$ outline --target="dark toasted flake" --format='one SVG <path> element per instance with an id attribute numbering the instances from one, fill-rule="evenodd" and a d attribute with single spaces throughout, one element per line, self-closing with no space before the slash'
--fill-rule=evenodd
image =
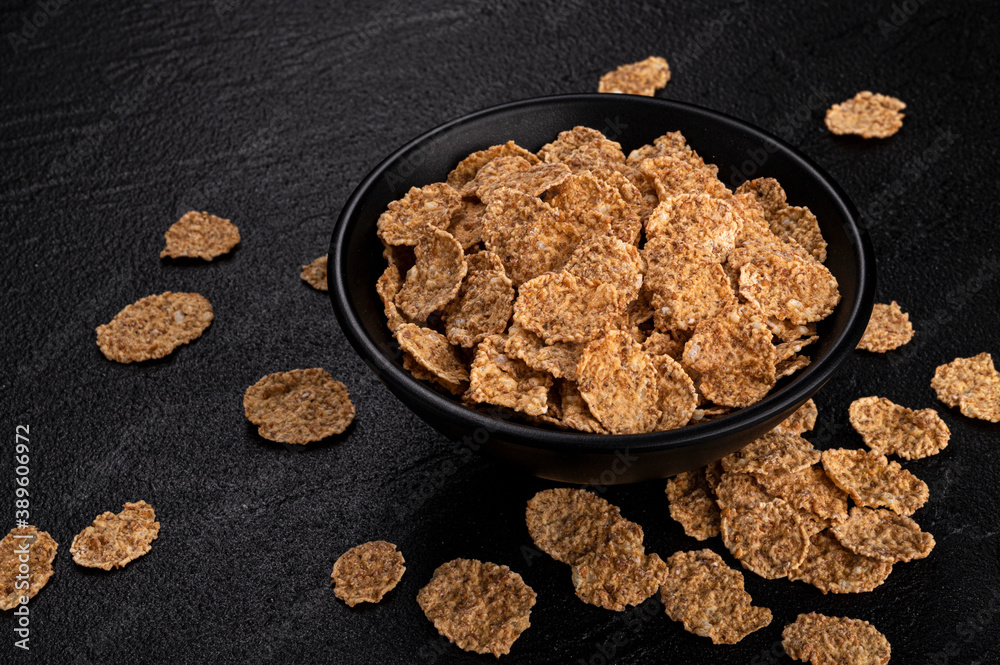
<path id="1" fill-rule="evenodd" d="M 377 603 L 396 586 L 405 571 L 404 558 L 392 543 L 384 541 L 371 541 L 356 546 L 348 550 L 338 558 L 334 565 L 331 577 L 335 587 L 335 595 L 352 607 L 362 602 Z"/>

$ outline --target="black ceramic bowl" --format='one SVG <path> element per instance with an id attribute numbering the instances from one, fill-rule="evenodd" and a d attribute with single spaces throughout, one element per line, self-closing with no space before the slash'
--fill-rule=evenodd
<path id="1" fill-rule="evenodd" d="M 706 464 L 736 450 L 779 423 L 819 389 L 855 347 L 865 329 L 873 305 L 875 266 L 869 238 L 857 223 L 858 213 L 841 189 L 822 170 L 791 147 L 760 130 L 725 115 L 684 103 L 627 95 L 581 94 L 531 99 L 493 107 L 453 120 L 412 140 L 382 161 L 359 185 L 344 206 L 334 230 L 329 256 L 330 297 L 344 334 L 364 361 L 402 402 L 441 433 L 541 477 L 573 483 L 605 485 L 665 477 Z M 602 436 L 538 427 L 480 413 L 412 378 L 403 368 L 401 353 L 388 329 L 375 285 L 385 266 L 375 224 L 388 203 L 403 196 L 410 187 L 442 181 L 457 162 L 474 151 L 511 140 L 533 152 L 577 124 L 599 129 L 629 152 L 669 131 L 680 130 L 705 161 L 719 166 L 719 176 L 731 189 L 748 177 L 774 176 L 783 185 L 792 204 L 808 206 L 816 215 L 828 244 L 827 265 L 839 282 L 843 298 L 833 314 L 819 325 L 820 341 L 808 349 L 813 360 L 809 367 L 781 383 L 761 402 L 719 419 L 673 431 L 636 435 Z"/>

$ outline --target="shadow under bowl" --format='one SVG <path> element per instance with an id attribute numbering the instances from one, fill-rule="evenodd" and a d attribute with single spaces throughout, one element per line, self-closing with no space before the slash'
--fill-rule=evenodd
<path id="1" fill-rule="evenodd" d="M 858 212 L 838 185 L 813 162 L 777 138 L 734 118 L 689 104 L 653 98 L 605 94 L 579 94 L 536 98 L 500 105 L 458 118 L 419 136 L 387 157 L 362 181 L 345 204 L 334 229 L 329 255 L 330 298 L 343 332 L 362 359 L 398 399 L 441 433 L 540 477 L 569 483 L 607 485 L 662 478 L 701 466 L 737 450 L 779 423 L 822 387 L 853 350 L 865 330 L 874 300 L 875 266 L 870 240 L 858 223 Z M 402 197 L 410 188 L 444 180 L 451 169 L 469 153 L 511 140 L 533 152 L 575 125 L 591 126 L 621 144 L 626 153 L 670 131 L 680 131 L 706 162 L 718 165 L 720 178 L 732 189 L 750 177 L 775 177 L 786 190 L 790 204 L 808 206 L 818 219 L 829 249 L 826 264 L 839 282 L 842 299 L 833 314 L 818 325 L 819 341 L 806 350 L 813 360 L 806 369 L 782 381 L 763 401 L 715 420 L 670 431 L 633 435 L 595 435 L 547 428 L 481 413 L 417 380 L 403 369 L 401 353 L 389 329 L 374 285 L 386 266 L 375 223 L 390 202 Z"/>

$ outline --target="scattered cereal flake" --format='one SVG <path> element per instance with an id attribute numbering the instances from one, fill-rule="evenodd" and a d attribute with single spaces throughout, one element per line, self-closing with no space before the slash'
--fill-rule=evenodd
<path id="1" fill-rule="evenodd" d="M 790 471 L 779 469 L 770 472 L 755 474 L 756 479 L 769 494 L 784 499 L 794 507 L 814 514 L 824 519 L 835 520 L 845 518 L 848 514 L 848 495 L 836 486 L 823 470 L 816 466 L 810 466 L 796 471 Z"/>
<path id="2" fill-rule="evenodd" d="M 929 490 L 926 484 L 894 461 L 890 462 L 884 455 L 873 451 L 841 449 L 830 449 L 822 453 L 823 467 L 827 474 L 838 487 L 849 494 L 859 506 L 876 507 L 887 507 L 901 515 L 911 515 L 929 499 Z"/>
<path id="3" fill-rule="evenodd" d="M 515 292 L 510 279 L 505 276 L 501 265 L 501 270 L 469 270 L 456 297 L 445 308 L 442 314 L 446 327 L 446 335 L 450 343 L 471 348 L 490 335 L 502 333 L 506 328 L 513 311 Z"/>
<path id="4" fill-rule="evenodd" d="M 395 298 L 402 285 L 402 278 L 396 266 L 390 263 L 376 283 L 376 290 L 383 303 L 388 329 L 394 332 L 399 326 L 406 322 L 405 318 L 400 314 L 395 303 Z"/>
<path id="5" fill-rule="evenodd" d="M 261 437 L 277 442 L 301 444 L 317 441 L 343 432 L 355 417 L 355 408 L 350 399 L 348 390 L 344 384 L 333 379 L 327 371 L 321 368 L 311 368 L 268 374 L 246 390 L 243 401 L 246 418 L 258 426 Z"/>
<path id="6" fill-rule="evenodd" d="M 884 138 L 894 135 L 902 126 L 904 115 L 901 111 L 906 108 L 906 104 L 897 98 L 862 90 L 853 98 L 841 103 L 833 105 L 826 113 L 825 124 L 831 132 L 838 135 L 853 134 L 868 138 Z"/>
<path id="7" fill-rule="evenodd" d="M 614 611 L 623 611 L 627 606 L 640 604 L 655 593 L 664 580 L 667 567 L 657 554 L 645 555 L 644 548 L 635 545 L 632 530 L 622 524 L 617 524 L 612 527 L 608 540 L 578 559 L 572 566 L 572 579 L 576 594 L 584 602 Z"/>
<path id="8" fill-rule="evenodd" d="M 649 355 L 658 376 L 658 393 L 659 399 L 657 407 L 662 414 L 655 430 L 662 431 L 679 428 L 688 424 L 698 403 L 698 396 L 693 381 L 678 361 L 667 355 Z"/>
<path id="9" fill-rule="evenodd" d="M 890 304 L 876 303 L 864 334 L 856 348 L 873 352 L 882 353 L 898 348 L 907 343 L 912 339 L 914 332 L 908 313 L 904 313 L 894 300 Z"/>
<path id="10" fill-rule="evenodd" d="M 467 271 L 467 267 L 462 246 L 448 232 L 438 229 L 432 229 L 421 237 L 415 247 L 416 264 L 407 272 L 404 284 L 396 295 L 396 304 L 403 313 L 411 319 L 420 322 L 424 322 L 431 313 L 441 308 L 453 299 L 459 291 Z"/>
<path id="11" fill-rule="evenodd" d="M 607 434 L 607 431 L 593 415 L 586 402 L 580 394 L 576 383 L 569 381 L 563 381 L 560 386 L 560 401 L 562 412 L 561 422 L 564 426 L 584 432 L 596 434 Z"/>
<path id="12" fill-rule="evenodd" d="M 670 514 L 673 519 L 682 525 L 686 534 L 700 541 L 720 535 L 720 511 L 713 491 L 708 483 L 705 472 L 700 469 L 679 474 L 669 479 L 666 486 Z"/>
<path id="13" fill-rule="evenodd" d="M 448 185 L 457 190 L 461 188 L 473 179 L 482 167 L 497 157 L 510 156 L 518 156 L 527 160 L 532 164 L 538 163 L 538 158 L 533 154 L 517 145 L 512 140 L 504 144 L 498 145 L 473 153 L 461 161 L 449 174 L 446 181 Z"/>
<path id="14" fill-rule="evenodd" d="M 740 266 L 740 294 L 746 299 L 759 305 L 765 315 L 788 320 L 796 325 L 819 321 L 830 315 L 840 300 L 840 295 L 837 280 L 825 266 L 808 255 L 797 254 L 786 245 L 782 250 L 769 245 L 750 252 L 748 261 Z"/>
<path id="15" fill-rule="evenodd" d="M 530 611 L 536 600 L 536 594 L 523 580 L 520 575 L 511 571 L 509 567 L 476 560 L 456 559 L 438 566 L 429 583 L 418 592 L 417 601 L 424 613 L 440 633 L 463 650 L 498 656 L 508 654 L 513 643 L 530 625 Z"/>
<path id="16" fill-rule="evenodd" d="M 713 165 L 707 165 L 698 157 L 679 158 L 671 155 L 663 155 L 643 160 L 638 167 L 653 182 L 661 201 L 676 195 L 686 193 L 702 193 L 720 197 L 730 196 L 730 192 L 716 176 L 717 168 Z"/>
<path id="17" fill-rule="evenodd" d="M 168 291 L 162 294 L 147 296 L 125 307 L 108 323 L 97 327 L 97 343 L 106 358 L 121 363 L 129 363 L 161 358 L 169 354 L 182 345 L 187 344 L 201 336 L 214 319 L 213 308 L 206 298 L 196 293 L 173 293 Z"/>
<path id="18" fill-rule="evenodd" d="M 804 523 L 800 512 L 782 499 L 775 498 L 770 501 L 736 508 L 723 507 L 721 511 L 721 533 L 723 542 L 733 555 L 746 568 L 767 579 L 777 579 L 785 577 L 793 570 L 800 567 L 805 558 L 811 534 Z"/>
<path id="19" fill-rule="evenodd" d="M 87 527 L 74 538 L 70 549 L 74 562 L 81 566 L 105 569 L 119 568 L 150 551 L 152 541 L 158 537 L 160 525 L 156 520 L 154 508 L 144 501 L 125 503 L 121 512 L 117 514 L 106 512 L 94 519 L 92 526 Z"/>
<path id="20" fill-rule="evenodd" d="M 627 333 L 614 330 L 591 342 L 584 348 L 578 368 L 580 392 L 595 416 L 611 434 L 628 434 L 652 431 L 660 419 L 658 387 L 659 379 L 656 368 L 640 346 Z"/>
<path id="21" fill-rule="evenodd" d="M 477 347 L 471 370 L 470 387 L 466 397 L 471 401 L 507 407 L 531 415 L 541 415 L 547 413 L 548 393 L 553 381 L 550 375 L 532 369 L 519 359 L 506 356 L 505 351 L 506 335 L 489 335 Z"/>
<path id="22" fill-rule="evenodd" d="M 770 332 L 760 319 L 758 312 L 748 303 L 728 307 L 715 317 L 698 324 L 693 335 L 685 345 L 682 365 L 701 374 L 696 386 L 706 398 L 720 406 L 746 407 L 762 399 L 775 385 L 775 351 Z"/>
<path id="23" fill-rule="evenodd" d="M 774 428 L 771 432 L 782 434 L 793 434 L 800 435 L 807 431 L 813 430 L 818 416 L 818 410 L 814 400 L 810 398 L 801 406 L 787 418 Z"/>
<path id="24" fill-rule="evenodd" d="M 641 223 L 637 214 L 621 195 L 619 189 L 594 177 L 590 171 L 581 171 L 572 175 L 553 188 L 547 202 L 560 211 L 574 224 L 583 239 L 606 235 L 609 231 L 625 243 L 634 243 L 641 229 Z"/>
<path id="25" fill-rule="evenodd" d="M 736 239 L 742 227 L 742 217 L 729 201 L 707 194 L 684 193 L 662 200 L 646 221 L 645 230 L 647 238 L 668 237 L 680 240 L 703 255 L 711 257 L 715 262 L 723 262 L 735 247 Z"/>
<path id="26" fill-rule="evenodd" d="M 666 613 L 672 620 L 682 622 L 688 632 L 711 639 L 714 644 L 736 644 L 749 634 L 770 624 L 773 617 L 769 609 L 752 605 L 752 597 L 744 590 L 744 579 L 741 573 L 727 566 L 719 555 L 708 549 L 698 551 L 678 552 L 667 559 L 667 576 L 660 590 Z"/>
<path id="27" fill-rule="evenodd" d="M 302 266 L 300 278 L 316 290 L 328 292 L 327 272 L 328 256 L 324 255 L 319 257 L 307 265 Z"/>
<path id="28" fill-rule="evenodd" d="M 334 565 L 331 577 L 335 587 L 334 591 L 336 596 L 352 607 L 362 602 L 377 603 L 390 591 L 395 588 L 405 571 L 403 555 L 397 549 L 394 544 L 379 540 L 364 543 L 351 548 L 339 557 Z"/>
<path id="29" fill-rule="evenodd" d="M 525 362 L 528 366 L 536 370 L 549 373 L 558 378 L 563 378 L 573 381 L 577 381 L 577 368 L 584 345 L 559 342 L 548 345 L 538 336 L 515 323 L 509 329 L 505 349 L 506 353 Z"/>
<path id="30" fill-rule="evenodd" d="M 890 659 L 891 647 L 886 637 L 866 621 L 843 617 L 830 617 L 813 612 L 808 614 L 800 614 L 794 623 L 787 625 L 782 632 L 784 650 L 793 659 L 810 662 L 814 665 L 886 665 Z"/>
<path id="31" fill-rule="evenodd" d="M 537 156 L 546 162 L 565 162 L 574 170 L 590 170 L 594 167 L 625 163 L 625 159 L 619 143 L 609 140 L 599 131 L 584 126 L 577 126 L 572 129 L 559 133 L 556 140 L 542 147 Z"/>
<path id="32" fill-rule="evenodd" d="M 736 510 L 753 508 L 761 504 L 772 501 L 775 497 L 767 493 L 757 481 L 754 476 L 747 473 L 727 472 L 723 470 L 714 489 L 720 508 L 730 508 Z M 719 468 L 723 468 L 720 461 Z"/>
<path id="33" fill-rule="evenodd" d="M 882 584 L 892 571 L 892 563 L 857 554 L 847 549 L 826 530 L 812 535 L 805 560 L 801 566 L 789 573 L 789 579 L 793 581 L 801 580 L 814 586 L 823 593 L 859 593 L 870 592 Z"/>
<path id="34" fill-rule="evenodd" d="M 421 367 L 446 383 L 455 386 L 469 381 L 469 372 L 446 337 L 435 331 L 406 322 L 395 330 L 394 334 L 402 350 L 410 354 Z"/>
<path id="35" fill-rule="evenodd" d="M 614 70 L 603 75 L 600 79 L 598 93 L 617 93 L 648 96 L 653 96 L 657 90 L 663 88 L 670 79 L 670 70 L 667 62 L 663 57 L 651 56 L 641 61 L 623 65 Z"/>
<path id="36" fill-rule="evenodd" d="M 514 305 L 514 321 L 526 329 L 542 337 L 546 343 L 562 342 L 585 343 L 599 337 L 607 330 L 621 326 L 624 322 L 627 302 L 613 285 L 593 281 L 564 272 L 554 272 L 541 275 L 521 285 L 518 297 Z"/>
<path id="37" fill-rule="evenodd" d="M 643 262 L 640 252 L 634 245 L 626 243 L 612 236 L 595 237 L 581 244 L 573 253 L 563 270 L 579 277 L 612 285 L 630 301 L 637 299 L 642 282 Z"/>
<path id="38" fill-rule="evenodd" d="M 166 245 L 160 254 L 160 258 L 194 257 L 209 260 L 228 253 L 240 242 L 239 229 L 228 220 L 203 212 L 190 211 L 185 214 L 165 232 Z"/>
<path id="39" fill-rule="evenodd" d="M 936 392 L 939 400 L 951 407 L 958 406 L 964 416 L 1000 423 L 1000 373 L 995 368 L 990 354 L 985 352 L 970 358 L 960 358 L 938 367 L 930 385 Z"/>
<path id="40" fill-rule="evenodd" d="M 414 187 L 401 199 L 390 203 L 387 209 L 379 218 L 377 223 L 378 235 L 387 245 L 416 245 L 427 232 L 433 229 L 443 230 L 448 228 L 454 215 L 462 206 L 461 196 L 455 189 L 444 183 L 435 183 L 419 188 Z"/>
<path id="41" fill-rule="evenodd" d="M 21 604 L 21 598 L 33 598 L 47 583 L 54 573 L 52 564 L 58 549 L 58 543 L 46 532 L 38 530 L 35 526 L 28 525 L 13 528 L 0 542 L 0 610 L 10 610 Z M 19 568 L 26 563 L 28 569 L 26 574 L 22 573 Z"/>
<path id="42" fill-rule="evenodd" d="M 619 540 L 628 534 L 633 547 L 642 547 L 643 534 L 641 528 L 622 517 L 619 509 L 591 492 L 582 489 L 556 488 L 538 492 L 527 504 L 526 517 L 527 527 L 535 545 L 558 561 L 572 565 L 601 544 L 609 540 L 613 532 Z"/>
<path id="43" fill-rule="evenodd" d="M 950 430 L 934 409 L 913 410 L 896 404 L 886 398 L 873 396 L 855 400 L 849 407 L 850 423 L 863 438 L 867 446 L 876 452 L 885 455 L 895 454 L 906 459 L 921 459 L 938 453 L 948 445 Z"/>
<path id="44" fill-rule="evenodd" d="M 516 189 L 532 196 L 538 196 L 565 181 L 572 173 L 566 165 L 561 163 L 544 163 L 532 165 L 520 157 L 507 157 L 496 159 L 483 167 L 469 186 L 476 186 L 475 194 L 486 203 L 490 203 L 495 193 L 501 188 Z"/>
<path id="45" fill-rule="evenodd" d="M 508 275 L 516 287 L 546 272 L 561 270 L 585 235 L 572 223 L 563 219 L 559 211 L 536 197 L 511 189 L 501 189 L 494 195 L 483 218 L 483 238 L 487 249 L 496 253 L 502 260 Z"/>
<path id="46" fill-rule="evenodd" d="M 820 462 L 820 452 L 810 443 L 797 434 L 778 434 L 772 431 L 759 438 L 755 439 L 738 451 L 722 458 L 722 468 L 728 471 L 757 474 L 775 471 L 800 471 Z"/>
<path id="47" fill-rule="evenodd" d="M 736 304 L 736 297 L 723 268 L 709 256 L 680 239 L 661 236 L 648 241 L 642 251 L 647 263 L 647 271 L 643 281 L 651 294 L 651 302 L 654 308 L 654 320 L 658 329 L 664 332 L 693 330 L 699 323 L 716 317 L 727 308 Z"/>
<path id="48" fill-rule="evenodd" d="M 482 241 L 482 228 L 483 220 L 486 210 L 486 205 L 477 199 L 463 198 L 459 208 L 453 216 L 447 230 L 461 245 L 465 251 Z"/>
<path id="49" fill-rule="evenodd" d="M 775 378 L 780 379 L 791 375 L 807 367 L 811 362 L 810 357 L 796 354 L 787 359 L 777 363 L 775 367 Z"/>
<path id="50" fill-rule="evenodd" d="M 855 553 L 891 563 L 924 558 L 931 552 L 935 545 L 935 540 L 931 534 L 921 531 L 919 525 L 910 518 L 886 509 L 875 509 L 863 507 L 853 507 L 847 519 L 833 524 L 829 529 L 840 543 Z"/>

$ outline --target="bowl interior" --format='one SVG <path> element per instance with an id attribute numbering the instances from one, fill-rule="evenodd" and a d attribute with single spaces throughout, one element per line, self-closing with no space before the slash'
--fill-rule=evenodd
<path id="1" fill-rule="evenodd" d="M 810 161 L 779 140 L 738 120 L 692 105 L 636 96 L 587 94 L 541 98 L 503 105 L 465 116 L 422 135 L 388 157 L 360 185 L 344 207 L 331 244 L 331 296 L 343 330 L 364 360 L 391 390 L 437 415 L 466 422 L 470 428 L 484 425 L 525 443 L 588 450 L 629 446 L 636 449 L 691 445 L 701 439 L 727 435 L 739 429 L 752 428 L 796 407 L 824 383 L 841 360 L 852 351 L 863 332 L 871 309 L 874 289 L 874 266 L 867 236 L 857 225 L 855 209 L 840 189 Z M 774 176 L 786 190 L 791 205 L 807 205 L 817 217 L 828 246 L 827 266 L 839 282 L 842 299 L 835 312 L 818 326 L 819 342 L 809 347 L 811 366 L 780 383 L 762 402 L 718 420 L 663 433 L 611 437 L 557 431 L 489 418 L 411 378 L 402 366 L 402 356 L 387 326 L 375 283 L 386 267 L 375 222 L 390 202 L 403 196 L 410 188 L 444 180 L 451 169 L 469 153 L 510 140 L 533 152 L 556 138 L 558 133 L 578 125 L 593 127 L 621 144 L 626 153 L 670 131 L 680 131 L 706 162 L 718 165 L 720 179 L 732 189 L 748 178 Z"/>

